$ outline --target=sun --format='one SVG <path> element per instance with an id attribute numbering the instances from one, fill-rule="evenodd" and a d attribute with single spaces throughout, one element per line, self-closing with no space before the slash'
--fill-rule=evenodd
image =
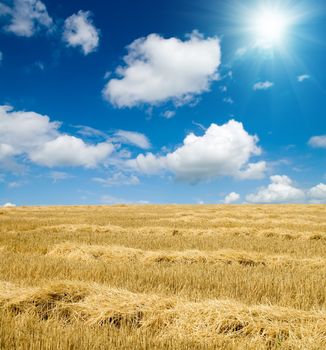
<path id="1" fill-rule="evenodd" d="M 288 17 L 286 13 L 276 9 L 271 8 L 267 8 L 259 11 L 253 16 L 252 21 L 252 30 L 258 45 L 273 46 L 279 44 L 283 41 L 286 36 L 289 25 Z"/>

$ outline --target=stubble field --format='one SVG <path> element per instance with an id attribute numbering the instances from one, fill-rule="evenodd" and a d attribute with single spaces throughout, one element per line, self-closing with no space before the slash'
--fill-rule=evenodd
<path id="1" fill-rule="evenodd" d="M 224 206 L 121 206 L 77 207 L 21 207 L 0 210 L 0 349 L 326 349 L 326 205 Z"/>

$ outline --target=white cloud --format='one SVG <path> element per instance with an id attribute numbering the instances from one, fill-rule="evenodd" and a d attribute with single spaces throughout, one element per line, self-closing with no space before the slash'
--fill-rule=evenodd
<path id="1" fill-rule="evenodd" d="M 304 74 L 297 77 L 298 82 L 301 82 L 299 83 L 306 81 L 304 80 L 309 80 L 311 78 L 310 75 L 306 74 Z"/>
<path id="2" fill-rule="evenodd" d="M 86 55 L 96 50 L 99 44 L 99 31 L 94 25 L 91 18 L 91 13 L 88 11 L 80 11 L 76 14 L 74 14 L 66 19 L 64 24 L 64 28 L 63 39 L 67 44 L 68 46 L 75 47 L 81 47 L 82 51 Z"/>
<path id="3" fill-rule="evenodd" d="M 122 130 L 118 130 L 114 135 L 113 139 L 114 141 L 132 145 L 136 146 L 143 149 L 149 149 L 151 146 L 149 139 L 143 134 L 138 132 L 134 132 Z"/>
<path id="4" fill-rule="evenodd" d="M 250 135 L 245 131 L 242 124 L 231 119 L 229 122 L 220 126 L 212 123 L 203 136 L 197 136 L 191 133 L 184 139 L 183 144 L 173 152 L 162 155 L 155 155 L 149 152 L 145 155 L 141 154 L 135 159 L 127 161 L 128 165 L 142 173 L 149 174 L 155 174 L 165 171 L 169 171 L 175 174 L 178 179 L 193 183 L 221 176 L 231 176 L 237 178 L 263 178 L 266 167 L 266 162 L 253 163 L 249 163 L 252 156 L 256 156 L 261 154 L 261 149 L 257 146 L 258 138 Z"/>
<path id="5" fill-rule="evenodd" d="M 4 143 L 0 143 L 0 160 L 2 160 L 8 158 L 12 156 L 16 153 L 13 147 L 10 145 Z"/>
<path id="6" fill-rule="evenodd" d="M 67 135 L 60 135 L 55 139 L 47 142 L 30 152 L 29 156 L 32 161 L 37 164 L 49 167 L 62 166 L 83 166 L 87 168 L 92 168 L 103 162 L 114 150 L 114 145 L 107 143 L 100 143 L 96 145 L 89 145 L 79 138 Z"/>
<path id="7" fill-rule="evenodd" d="M 34 112 L 17 111 L 13 111 L 13 108 L 9 106 L 0 106 L 0 137 L 1 143 L 9 145 L 17 153 L 23 153 L 23 152 L 39 145 L 54 138 L 59 135 L 58 130 L 61 124 L 58 122 L 51 122 L 48 116 L 39 114 Z"/>
<path id="8" fill-rule="evenodd" d="M 236 202 L 240 199 L 240 195 L 238 193 L 232 192 L 226 196 L 224 200 L 225 205 L 226 204 L 230 204 Z"/>
<path id="9" fill-rule="evenodd" d="M 0 4 L 0 15 L 2 15 L 10 18 L 10 23 L 4 28 L 9 32 L 16 34 L 17 36 L 30 37 L 32 36 L 43 27 L 46 28 L 50 28 L 53 23 L 52 18 L 48 14 L 46 7 L 42 1 L 36 0 L 13 0 L 13 7 L 11 8 L 3 4 Z"/>
<path id="10" fill-rule="evenodd" d="M 300 188 L 294 186 L 292 181 L 289 177 L 285 176 L 276 175 L 271 177 L 271 183 L 266 187 L 261 188 L 256 194 L 251 194 L 246 197 L 247 201 L 253 203 L 301 203 L 306 202 L 318 204 L 321 203 L 326 203 L 326 184 L 321 183 L 307 190 Z"/>
<path id="11" fill-rule="evenodd" d="M 308 198 L 310 198 L 312 202 L 319 203 L 326 203 L 326 184 L 320 183 L 321 184 L 317 185 L 309 190 L 307 194 L 308 196 Z"/>
<path id="12" fill-rule="evenodd" d="M 113 174 L 112 177 L 106 178 L 93 178 L 93 181 L 97 182 L 106 187 L 119 186 L 124 186 L 128 185 L 134 186 L 140 184 L 140 180 L 137 176 L 133 175 L 128 176 L 120 172 Z"/>
<path id="13" fill-rule="evenodd" d="M 269 81 L 264 81 L 266 82 L 259 82 L 255 84 L 254 84 L 253 88 L 255 91 L 260 90 L 266 90 L 272 88 L 274 85 L 275 84 Z"/>
<path id="14" fill-rule="evenodd" d="M 144 38 L 137 39 L 127 47 L 128 53 L 124 58 L 125 66 L 117 68 L 116 72 L 119 78 L 109 80 L 103 91 L 104 97 L 117 107 L 131 107 L 145 103 L 155 105 L 171 99 L 180 104 L 192 101 L 193 97 L 208 90 L 211 82 L 217 78 L 217 70 L 221 61 L 221 56 L 219 40 L 215 37 L 206 39 L 197 32 L 193 32 L 185 42 L 175 37 L 166 39 L 156 34 L 152 34 Z"/>
<path id="15" fill-rule="evenodd" d="M 326 148 L 326 135 L 319 135 L 321 136 L 317 136 L 311 137 L 308 143 L 311 147 L 316 148 Z"/>
<path id="16" fill-rule="evenodd" d="M 264 161 L 258 161 L 260 162 L 253 163 L 249 163 L 246 168 L 237 174 L 237 178 L 243 180 L 248 180 L 261 179 L 265 177 L 265 173 L 267 166 L 266 162 Z"/>
<path id="17" fill-rule="evenodd" d="M 136 159 L 129 160 L 127 161 L 127 165 L 143 174 L 152 175 L 157 174 L 166 168 L 165 163 L 166 158 L 164 157 L 155 156 L 155 155 L 151 153 L 148 153 L 145 155 L 142 154 L 138 155 Z"/>
<path id="18" fill-rule="evenodd" d="M 293 186 L 292 180 L 287 176 L 274 175 L 270 177 L 271 183 L 267 187 L 263 187 L 255 194 L 251 194 L 246 197 L 246 201 L 253 203 L 288 203 L 303 202 L 305 199 L 305 192 L 302 190 Z"/>
<path id="19" fill-rule="evenodd" d="M 9 203 L 6 203 L 2 206 L 5 208 L 17 207 L 16 206 L 16 205 L 12 203 L 8 202 Z"/>
<path id="20" fill-rule="evenodd" d="M 34 112 L 13 111 L 12 107 L 6 106 L 0 106 L 0 159 L 8 158 L 13 156 L 24 155 L 32 161 L 38 164 L 50 167 L 59 166 L 75 166 L 94 167 L 103 162 L 114 150 L 112 143 L 105 142 L 93 145 L 85 143 L 82 139 L 72 136 L 60 133 L 59 129 L 62 123 L 57 122 L 51 122 L 48 116 L 39 114 Z"/>

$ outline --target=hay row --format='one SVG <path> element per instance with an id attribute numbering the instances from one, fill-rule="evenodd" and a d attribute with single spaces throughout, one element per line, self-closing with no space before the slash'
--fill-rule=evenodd
<path id="1" fill-rule="evenodd" d="M 261 239 L 268 238 L 275 238 L 285 240 L 317 240 L 326 241 L 326 229 L 321 225 L 315 225 L 313 228 L 310 223 L 308 228 L 287 227 L 280 224 L 276 225 L 262 225 L 262 228 L 257 225 L 249 225 L 247 221 L 239 222 L 239 226 L 220 226 L 216 227 L 212 226 L 206 220 L 206 225 L 201 225 L 196 228 L 192 227 L 178 227 L 178 221 L 173 228 L 172 221 L 168 224 L 162 225 L 157 222 L 157 225 L 144 225 L 132 228 L 109 224 L 102 225 L 94 224 L 77 224 L 39 225 L 39 227 L 24 228 L 24 233 L 37 234 L 52 234 L 65 235 L 69 234 L 80 235 L 96 234 L 103 235 L 127 235 L 131 233 L 144 236 L 167 237 L 173 236 L 196 237 L 209 237 L 209 238 L 221 236 L 252 237 L 257 237 Z M 3 232 L 7 232 L 12 234 L 16 233 L 16 229 L 5 229 L 4 227 Z"/>
<path id="2" fill-rule="evenodd" d="M 124 247 L 114 246 L 91 245 L 66 242 L 54 246 L 47 254 L 47 256 L 57 257 L 89 262 L 97 261 L 110 262 L 136 262 L 144 264 L 169 263 L 172 264 L 193 264 L 197 263 L 212 264 L 238 264 L 242 266 L 270 266 L 301 265 L 306 267 L 315 268 L 326 267 L 326 259 L 322 258 L 299 259 L 288 256 L 276 255 L 267 255 L 251 252 L 230 250 L 210 251 L 189 250 L 181 251 L 151 251 Z"/>
<path id="3" fill-rule="evenodd" d="M 204 343 L 208 343 L 218 339 L 222 336 L 237 338 L 250 338 L 262 341 L 269 345 L 286 341 L 300 341 L 307 338 L 326 342 L 326 313 L 319 311 L 305 311 L 274 306 L 260 305 L 248 306 L 231 300 L 210 300 L 198 302 L 192 302 L 176 297 L 169 298 L 146 294 L 138 294 L 125 290 L 106 287 L 102 285 L 68 281 L 49 284 L 42 287 L 32 288 L 19 288 L 9 283 L 0 282 L 0 308 L 14 314 L 26 314 L 35 315 L 44 321 L 51 319 L 56 319 L 66 324 L 76 322 L 92 325 L 114 327 L 119 329 L 125 327 L 131 328 L 136 332 L 151 332 L 159 339 L 172 337 L 177 338 L 191 339 Z"/>

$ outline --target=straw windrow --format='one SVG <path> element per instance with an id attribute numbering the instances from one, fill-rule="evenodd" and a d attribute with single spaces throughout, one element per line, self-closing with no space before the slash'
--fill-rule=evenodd
<path id="1" fill-rule="evenodd" d="M 189 250 L 181 251 L 152 251 L 130 248 L 119 246 L 106 246 L 81 244 L 69 242 L 65 242 L 54 246 L 47 254 L 49 256 L 83 261 L 87 262 L 100 261 L 109 263 L 115 261 L 136 262 L 144 264 L 168 263 L 173 264 L 194 264 L 198 263 L 207 264 L 236 264 L 249 267 L 258 266 L 296 265 L 301 264 L 307 267 L 314 268 L 318 268 L 326 266 L 326 259 L 321 258 L 299 259 L 284 255 L 266 255 L 253 252 L 239 251 L 232 250 L 210 251 Z"/>
<path id="2" fill-rule="evenodd" d="M 203 343 L 216 340 L 222 336 L 237 338 L 259 338 L 264 344 L 271 344 L 281 340 L 300 341 L 306 337 L 315 338 L 319 341 L 326 336 L 326 312 L 308 311 L 264 305 L 253 305 L 249 306 L 230 300 L 210 300 L 198 302 L 194 302 L 175 297 L 168 298 L 156 295 L 133 293 L 125 290 L 107 287 L 96 284 L 89 284 L 67 281 L 47 285 L 43 287 L 23 289 L 4 283 L 0 283 L 0 302 L 1 308 L 17 315 L 22 313 L 36 315 L 42 320 L 56 319 L 65 323 L 84 323 L 90 325 L 121 328 L 126 327 L 133 329 L 138 332 L 150 332 L 158 338 L 178 338 L 191 339 Z"/>

